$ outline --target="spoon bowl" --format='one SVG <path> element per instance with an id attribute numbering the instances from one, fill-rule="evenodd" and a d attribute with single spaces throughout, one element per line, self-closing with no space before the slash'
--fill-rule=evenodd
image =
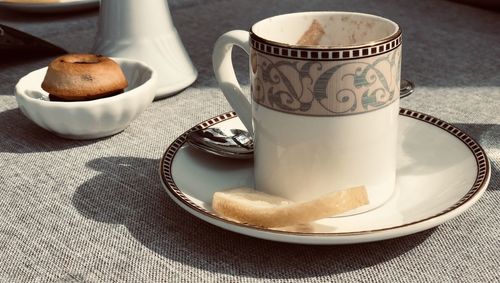
<path id="1" fill-rule="evenodd" d="M 188 134 L 187 139 L 188 144 L 197 149 L 219 156 L 238 159 L 249 159 L 253 158 L 253 140 L 248 132 L 240 129 L 236 129 L 224 130 L 220 128 L 212 127 L 194 131 Z"/>

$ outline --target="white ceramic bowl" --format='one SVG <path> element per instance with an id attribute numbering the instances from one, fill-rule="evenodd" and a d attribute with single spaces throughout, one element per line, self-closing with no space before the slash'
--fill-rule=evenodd
<path id="1" fill-rule="evenodd" d="M 157 74 L 153 69 L 142 62 L 128 59 L 113 58 L 121 67 L 129 84 L 123 93 L 110 97 L 87 101 L 67 102 L 49 100 L 49 94 L 42 89 L 41 85 L 48 67 L 46 67 L 32 72 L 20 79 L 16 86 L 16 98 L 20 109 L 28 118 L 41 127 L 62 137 L 73 139 L 94 139 L 109 136 L 123 131 L 154 99 L 157 83 Z"/>

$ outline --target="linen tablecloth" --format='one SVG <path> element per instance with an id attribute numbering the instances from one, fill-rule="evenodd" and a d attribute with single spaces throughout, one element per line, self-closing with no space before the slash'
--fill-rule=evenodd
<path id="1" fill-rule="evenodd" d="M 33 124 L 18 109 L 13 92 L 17 80 L 30 71 L 47 65 L 51 58 L 0 61 L 0 282 L 105 282 L 114 281 L 137 282 L 269 282 L 500 282 L 500 248 L 500 13 L 448 1 L 431 0 L 411 1 L 390 0 L 386 1 L 348 0 L 329 1 L 253 0 L 198 1 L 170 1 L 173 19 L 185 46 L 199 72 L 199 77 L 193 85 L 175 96 L 155 102 L 121 134 L 99 140 L 79 141 L 62 139 Z M 433 229 L 401 238 L 365 244 L 340 246 L 314 246 L 286 244 L 256 239 L 220 229 L 196 218 L 183 210 L 170 199 L 162 187 L 158 173 L 159 160 L 168 145 L 177 137 L 196 123 L 231 109 L 218 89 L 211 67 L 211 50 L 218 36 L 231 29 L 247 29 L 257 20 L 277 14 L 313 10 L 341 10 L 371 13 L 392 19 L 400 24 L 404 33 L 402 77 L 414 81 L 417 86 L 415 93 L 401 102 L 402 106 L 432 115 L 455 125 L 476 139 L 484 148 L 491 162 L 492 174 L 490 185 L 480 200 L 462 215 Z M 50 41 L 72 52 L 90 52 L 97 29 L 98 10 L 57 14 L 24 14 L 0 9 L 0 22 Z M 247 84 L 247 57 L 242 51 L 235 51 L 234 60 L 241 82 Z"/>

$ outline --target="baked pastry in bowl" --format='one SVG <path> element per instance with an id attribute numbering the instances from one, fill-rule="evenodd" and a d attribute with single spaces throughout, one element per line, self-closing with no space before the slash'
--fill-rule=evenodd
<path id="1" fill-rule="evenodd" d="M 15 89 L 17 102 L 23 114 L 39 126 L 60 136 L 72 139 L 94 139 L 109 136 L 123 131 L 154 99 L 157 83 L 157 74 L 151 67 L 142 62 L 129 59 L 112 58 L 119 66 L 128 82 L 128 86 L 120 94 L 91 100 L 79 101 L 69 101 L 51 100 L 51 95 L 41 87 L 47 73 L 47 67 L 31 72 L 19 80 Z"/>
<path id="2" fill-rule="evenodd" d="M 109 58 L 101 55 L 89 54 L 67 54 L 54 59 L 49 65 L 46 74 L 42 83 L 42 88 L 57 99 L 68 101 L 78 101 L 89 100 L 114 95 L 122 92 L 127 87 L 128 83 L 120 67 L 116 62 Z"/>

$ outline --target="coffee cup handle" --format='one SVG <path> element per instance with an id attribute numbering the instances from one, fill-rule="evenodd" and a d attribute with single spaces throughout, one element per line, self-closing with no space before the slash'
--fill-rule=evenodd
<path id="1" fill-rule="evenodd" d="M 244 94 L 236 77 L 231 58 L 231 54 L 233 46 L 237 46 L 243 49 L 248 54 L 250 54 L 249 35 L 248 31 L 238 30 L 235 30 L 228 32 L 219 37 L 215 44 L 212 56 L 214 72 L 220 88 L 230 105 L 238 115 L 243 124 L 253 136 L 252 115 L 251 104 Z"/>

